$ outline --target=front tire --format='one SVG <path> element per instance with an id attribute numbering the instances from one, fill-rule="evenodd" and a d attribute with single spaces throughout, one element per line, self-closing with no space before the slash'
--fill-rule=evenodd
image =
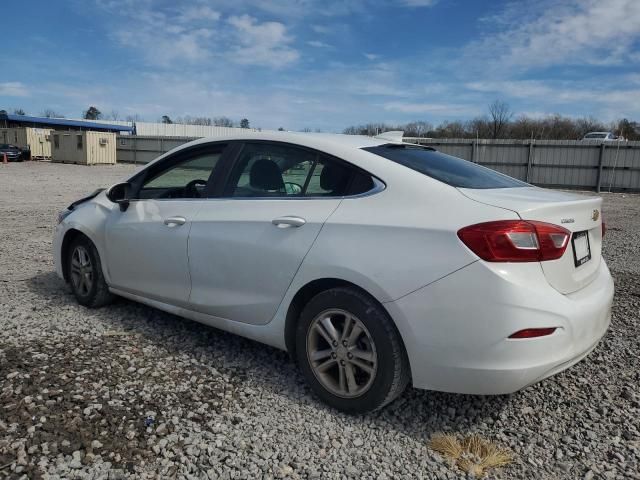
<path id="1" fill-rule="evenodd" d="M 99 255 L 95 246 L 87 237 L 79 236 L 72 244 L 67 257 L 69 278 L 72 291 L 77 300 L 80 304 L 89 308 L 98 308 L 110 303 L 113 299 L 113 295 L 110 293 L 103 274 Z"/>
<path id="2" fill-rule="evenodd" d="M 400 336 L 388 315 L 379 304 L 367 295 L 355 289 L 341 287 L 322 292 L 312 298 L 302 311 L 296 330 L 296 349 L 298 362 L 305 378 L 318 397 L 330 406 L 347 413 L 364 413 L 379 409 L 391 402 L 403 392 L 409 382 L 410 376 L 409 363 Z"/>

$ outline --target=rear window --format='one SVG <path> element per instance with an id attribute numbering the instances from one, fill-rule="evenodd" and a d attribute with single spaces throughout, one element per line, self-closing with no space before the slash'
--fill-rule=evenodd
<path id="1" fill-rule="evenodd" d="M 528 184 L 490 169 L 460 158 L 444 154 L 430 148 L 410 145 L 389 144 L 380 146 L 362 148 L 365 150 L 405 166 L 444 183 L 455 187 L 479 189 L 508 188 L 529 186 Z"/>

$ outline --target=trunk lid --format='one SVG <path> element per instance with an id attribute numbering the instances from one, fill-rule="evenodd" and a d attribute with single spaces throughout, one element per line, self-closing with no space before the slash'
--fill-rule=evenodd
<path id="1" fill-rule="evenodd" d="M 564 254 L 561 259 L 539 262 L 548 281 L 555 289 L 564 294 L 572 293 L 588 285 L 596 276 L 600 264 L 602 243 L 601 210 L 602 202 L 601 198 L 548 190 L 536 187 L 520 187 L 516 188 L 488 189 L 458 189 L 467 197 L 478 202 L 514 211 L 524 220 L 536 220 L 560 226 L 572 232 L 572 236 Z M 588 248 L 590 259 L 584 260 Z"/>

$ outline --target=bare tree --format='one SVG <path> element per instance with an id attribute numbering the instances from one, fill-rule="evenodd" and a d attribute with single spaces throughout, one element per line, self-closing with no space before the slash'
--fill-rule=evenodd
<path id="1" fill-rule="evenodd" d="M 443 120 L 435 129 L 427 128 L 429 122 L 410 122 L 404 125 L 393 126 L 382 123 L 372 123 L 350 126 L 344 129 L 342 133 L 356 135 L 374 135 L 391 130 L 404 130 L 406 137 L 427 135 L 434 138 L 477 138 L 488 139 L 493 138 L 561 140 L 573 140 L 582 138 L 585 133 L 592 131 L 611 131 L 629 140 L 640 139 L 640 122 L 625 119 L 613 122 L 608 126 L 593 117 L 588 117 L 577 119 L 556 114 L 543 117 L 529 117 L 525 115 L 519 115 L 515 120 L 511 120 L 512 115 L 507 105 L 503 104 L 494 110 L 495 116 L 481 116 L 464 122 L 459 120 L 453 121 Z M 424 132 L 421 124 L 424 124 Z"/>
<path id="2" fill-rule="evenodd" d="M 111 120 L 118 121 L 120 117 L 118 111 L 114 109 L 113 108 L 108 116 L 108 118 Z"/>
<path id="3" fill-rule="evenodd" d="M 640 139 L 640 125 L 638 125 L 638 122 L 632 122 L 625 118 L 623 118 L 617 122 L 616 133 L 624 138 L 628 140 L 636 140 Z"/>
<path id="4" fill-rule="evenodd" d="M 46 118 L 65 118 L 64 115 L 58 113 L 52 109 L 45 109 L 40 115 Z"/>
<path id="5" fill-rule="evenodd" d="M 12 112 L 16 115 L 22 115 L 22 116 L 26 115 L 25 111 L 21 108 L 17 108 Z"/>
<path id="6" fill-rule="evenodd" d="M 102 114 L 100 110 L 96 107 L 94 106 L 90 106 L 87 110 L 83 112 L 83 118 L 89 120 L 98 120 L 102 118 Z"/>
<path id="7" fill-rule="evenodd" d="M 592 116 L 579 119 L 575 122 L 577 129 L 576 134 L 576 138 L 582 138 L 587 133 L 597 131 L 602 131 L 606 129 L 603 124 Z"/>
<path id="8" fill-rule="evenodd" d="M 189 115 L 185 115 L 184 117 L 177 117 L 174 123 L 181 124 L 190 125 L 194 125 L 209 126 L 213 125 L 213 120 L 208 117 L 193 117 Z"/>
<path id="9" fill-rule="evenodd" d="M 492 138 L 495 139 L 500 138 L 505 131 L 512 115 L 508 103 L 498 100 L 496 100 L 489 105 L 489 113 L 492 125 Z"/>
<path id="10" fill-rule="evenodd" d="M 429 131 L 433 130 L 433 126 L 431 123 L 423 121 L 416 121 L 405 124 L 407 125 L 397 127 L 404 131 L 404 135 L 408 137 L 426 137 Z"/>
<path id="11" fill-rule="evenodd" d="M 213 122 L 214 126 L 225 127 L 233 127 L 233 122 L 230 118 L 223 116 L 219 116 L 221 117 L 217 117 L 213 118 Z"/>

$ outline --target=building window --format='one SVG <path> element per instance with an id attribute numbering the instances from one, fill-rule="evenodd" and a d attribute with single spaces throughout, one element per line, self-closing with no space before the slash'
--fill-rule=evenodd
<path id="1" fill-rule="evenodd" d="M 82 150 L 83 148 L 83 139 L 82 135 L 77 135 L 77 148 L 78 150 Z"/>
<path id="2" fill-rule="evenodd" d="M 54 140 L 54 147 L 55 149 L 59 149 L 59 135 L 55 135 L 53 136 Z"/>

